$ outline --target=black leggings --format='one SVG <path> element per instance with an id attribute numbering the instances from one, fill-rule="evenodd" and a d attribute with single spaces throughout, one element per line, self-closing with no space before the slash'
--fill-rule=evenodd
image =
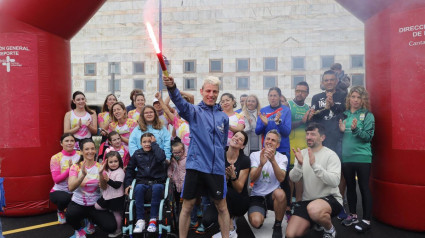
<path id="1" fill-rule="evenodd" d="M 66 213 L 66 219 L 67 223 L 71 225 L 74 230 L 79 230 L 82 226 L 82 222 L 84 218 L 89 218 L 94 223 L 99 226 L 100 229 L 108 233 L 112 233 L 116 231 L 117 227 L 116 221 L 114 215 L 110 212 L 106 210 L 96 210 L 94 206 L 83 206 L 76 203 L 72 201 L 68 206 Z"/>
<path id="2" fill-rule="evenodd" d="M 367 220 L 371 220 L 372 202 L 372 196 L 369 187 L 369 180 L 371 167 L 371 163 L 359 163 L 349 162 L 342 164 L 342 169 L 347 186 L 347 197 L 349 209 L 352 214 L 357 214 L 356 209 L 357 202 L 356 183 L 355 177 L 357 174 L 359 187 L 362 198 L 363 215 L 363 219 Z"/>
<path id="3" fill-rule="evenodd" d="M 63 212 L 67 207 L 70 202 L 71 202 L 72 194 L 69 193 L 64 191 L 54 191 L 49 194 L 49 197 L 52 203 L 54 203 L 57 207 L 59 211 Z"/>

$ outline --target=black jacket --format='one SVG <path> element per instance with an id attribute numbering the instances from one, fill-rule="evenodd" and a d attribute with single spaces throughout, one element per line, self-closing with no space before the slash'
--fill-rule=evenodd
<path id="1" fill-rule="evenodd" d="M 165 153 L 159 146 L 155 141 L 151 145 L 151 151 L 146 152 L 142 149 L 136 150 L 131 158 L 127 167 L 124 182 L 125 188 L 131 185 L 133 179 L 136 179 L 136 183 L 145 183 L 145 181 L 154 181 L 165 180 L 167 177 L 167 168 L 165 162 L 166 158 Z M 137 171 L 135 170 L 137 167 Z"/>

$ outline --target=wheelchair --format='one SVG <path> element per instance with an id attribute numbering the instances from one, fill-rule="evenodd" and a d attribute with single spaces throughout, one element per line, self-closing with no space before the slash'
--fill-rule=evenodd
<path id="1" fill-rule="evenodd" d="M 145 238 L 152 237 L 167 238 L 178 237 L 178 230 L 177 218 L 178 220 L 176 205 L 176 200 L 174 197 L 174 185 L 170 178 L 166 178 L 165 187 L 162 199 L 161 198 L 159 209 L 159 214 L 158 221 L 157 232 L 153 233 L 147 232 L 146 229 L 141 233 L 133 233 L 133 230 L 137 221 L 136 216 L 136 212 L 134 190 L 136 183 L 135 178 L 132 182 L 130 191 L 128 196 L 126 196 L 126 201 L 124 219 L 123 228 L 122 226 L 123 237 L 141 237 Z M 149 210 L 151 206 L 150 201 L 151 203 L 152 192 L 150 188 L 145 194 L 145 204 L 146 214 L 149 214 Z"/>

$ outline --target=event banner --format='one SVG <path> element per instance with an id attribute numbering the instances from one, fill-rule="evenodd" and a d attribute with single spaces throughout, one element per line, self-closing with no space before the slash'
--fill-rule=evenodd
<path id="1" fill-rule="evenodd" d="M 0 106 L 1 110 L 0 117 L 0 148 L 38 147 L 40 145 L 39 132 L 39 104 L 38 65 L 37 36 L 33 34 L 23 33 L 0 33 Z"/>
<path id="2" fill-rule="evenodd" d="M 425 8 L 420 8 L 399 13 L 395 13 L 391 15 L 391 27 L 390 31 L 391 51 L 391 101 L 392 109 L 391 113 L 392 119 L 392 145 L 394 149 L 413 150 L 425 150 L 425 141 L 422 136 L 425 130 L 425 113 L 422 107 L 425 103 L 425 95 L 424 91 L 425 87 Z"/>

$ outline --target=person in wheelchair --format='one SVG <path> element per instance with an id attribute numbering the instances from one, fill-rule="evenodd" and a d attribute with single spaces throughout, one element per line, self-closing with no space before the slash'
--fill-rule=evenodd
<path id="1" fill-rule="evenodd" d="M 152 194 L 150 215 L 150 219 L 147 230 L 149 232 L 156 232 L 157 228 L 157 220 L 161 198 L 163 193 L 167 176 L 167 172 L 165 164 L 166 157 L 165 153 L 156 142 L 154 135 L 150 133 L 146 133 L 141 136 L 141 144 L 142 148 L 135 151 L 127 167 L 124 182 L 125 192 L 128 196 L 133 179 L 136 179 L 136 184 L 134 189 L 137 221 L 133 233 L 141 233 L 145 228 L 146 223 L 145 220 L 145 212 L 144 205 L 145 193 L 150 189 L 152 190 Z"/>

